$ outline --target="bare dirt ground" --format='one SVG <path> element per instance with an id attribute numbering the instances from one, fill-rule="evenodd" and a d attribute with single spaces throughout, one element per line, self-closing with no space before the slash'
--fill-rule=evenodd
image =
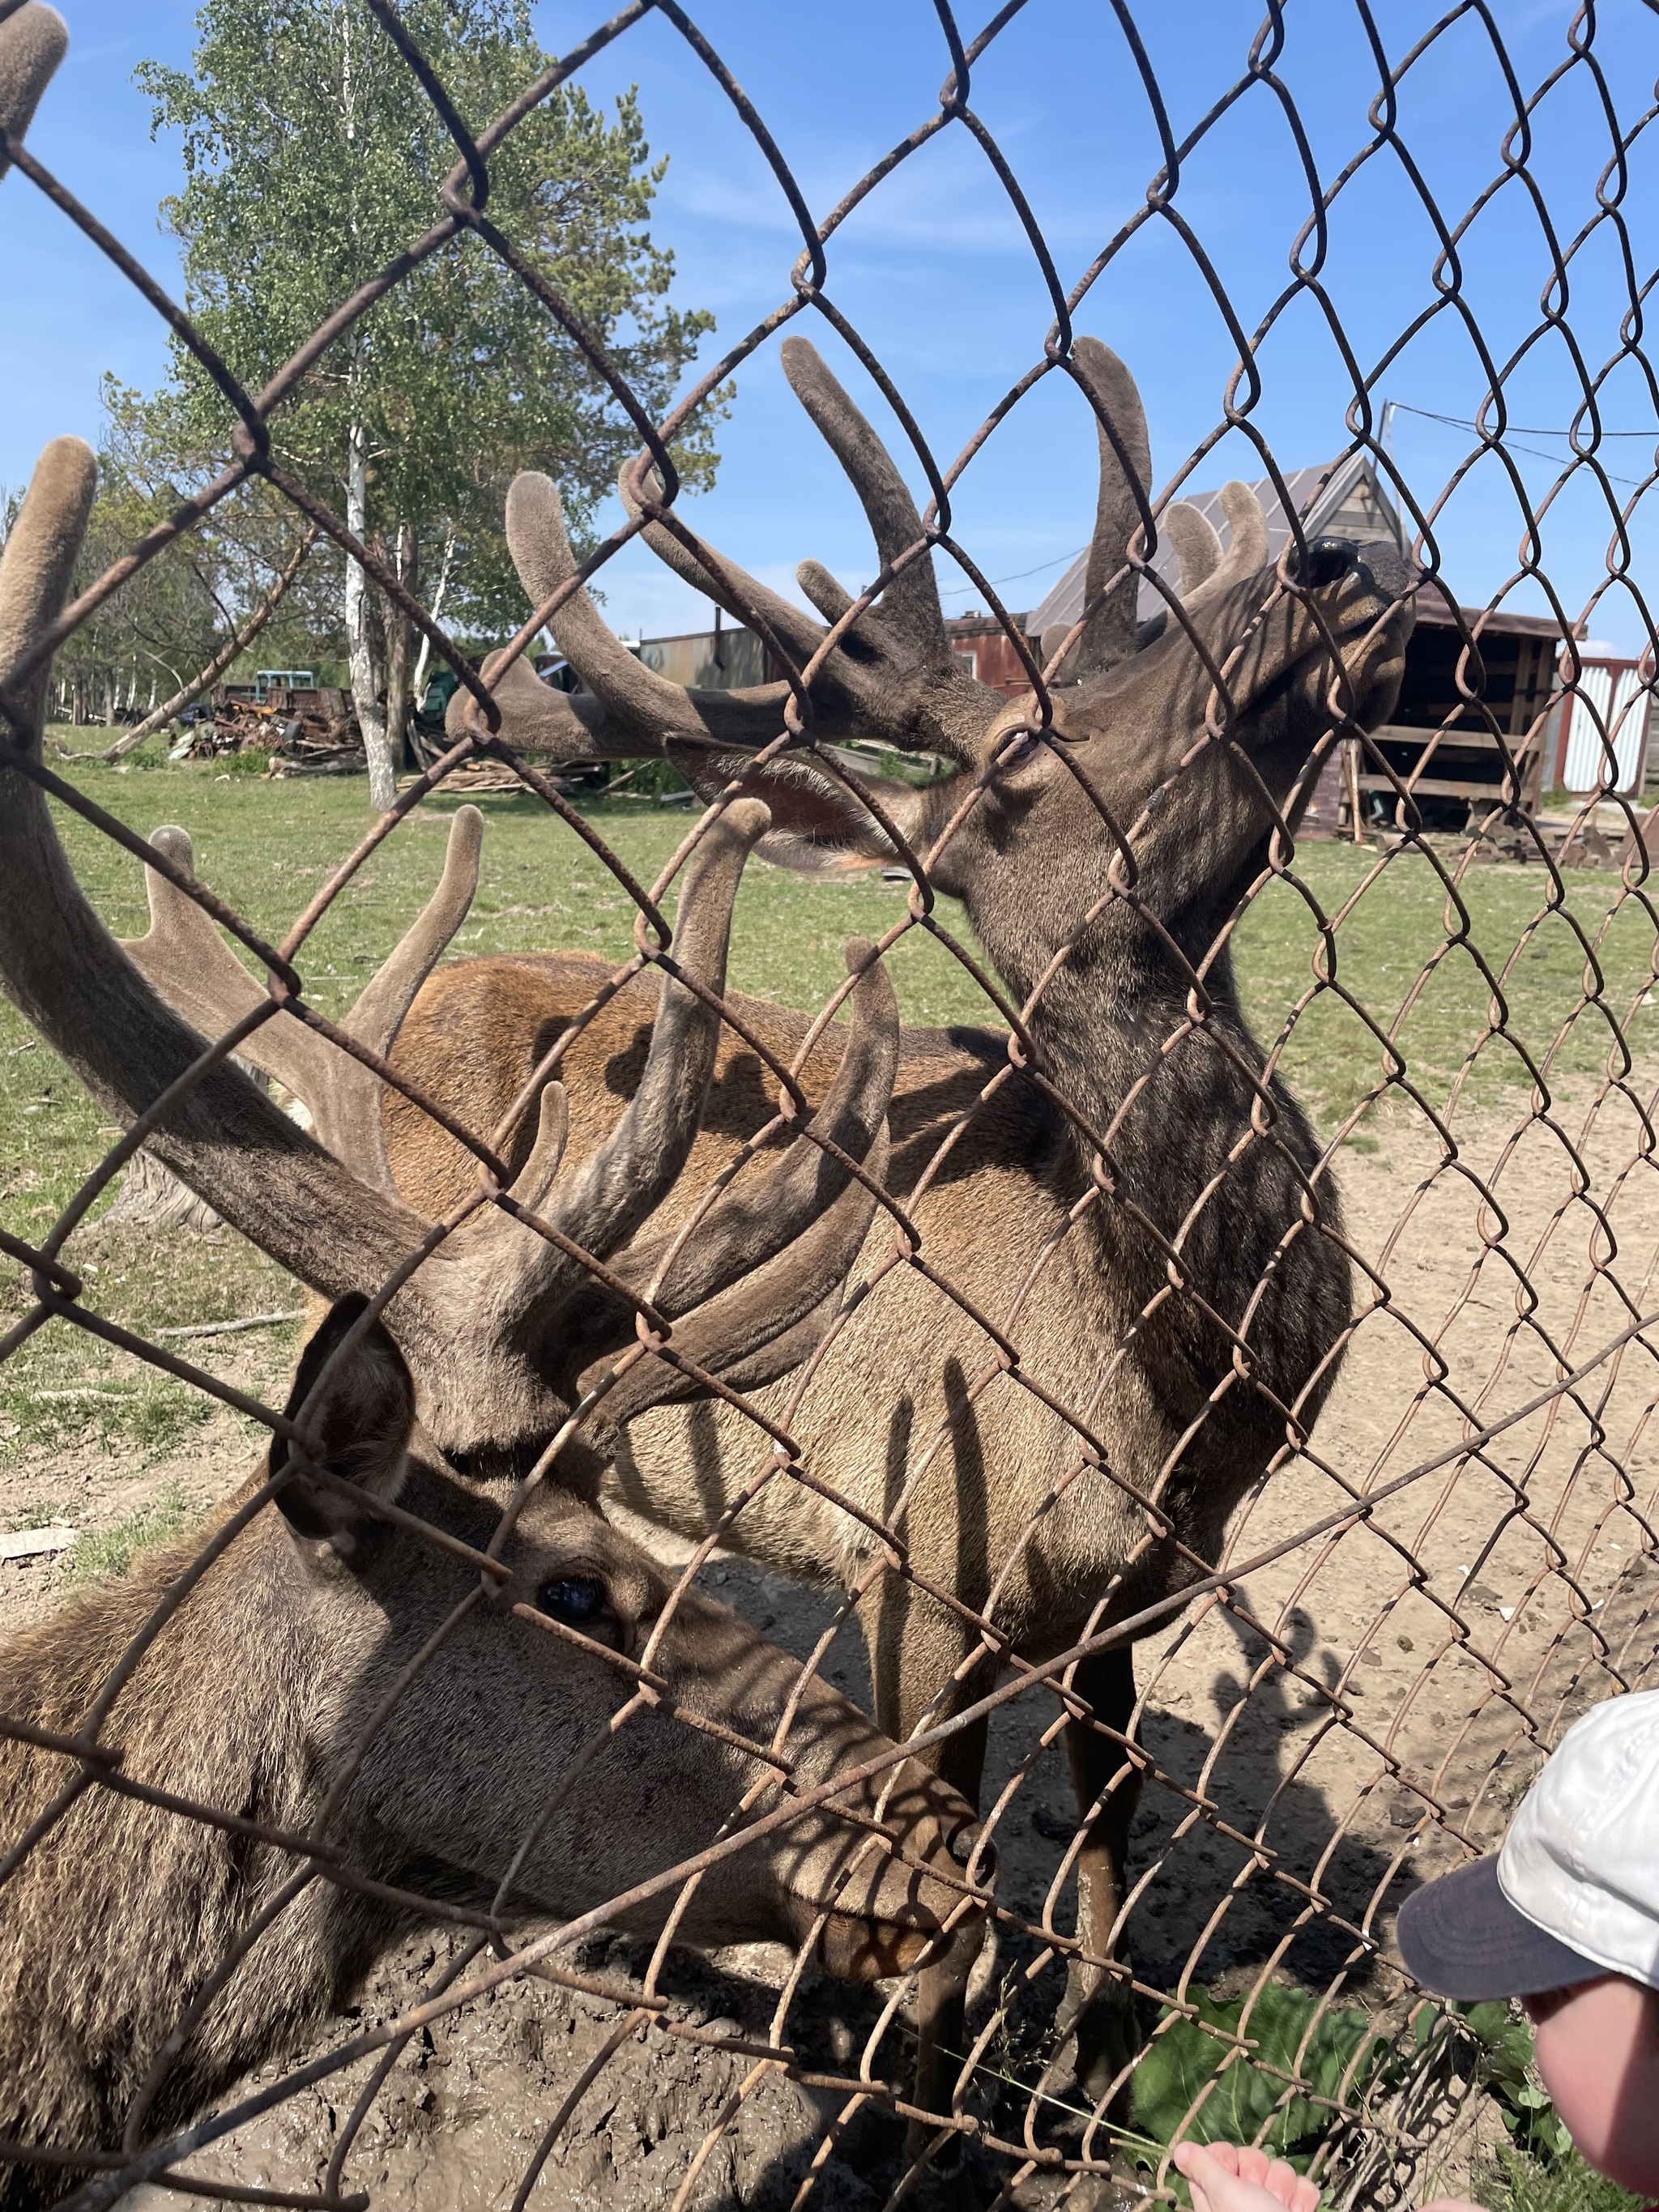
<path id="1" fill-rule="evenodd" d="M 1407 2004 L 1388 1953 L 1393 1915 L 1413 1881 L 1496 1840 L 1547 1745 L 1575 1712 L 1617 1687 L 1652 1680 L 1659 1589 L 1649 1509 L 1655 1480 L 1650 1356 L 1635 1343 L 1601 1358 L 1570 1395 L 1401 1488 L 1369 1514 L 1241 1578 L 1231 1605 L 1207 1600 L 1139 1648 L 1139 1735 L 1151 1771 L 1133 1836 L 1127 1950 L 1145 1989 L 1243 1990 L 1270 1971 L 1397 2025 Z M 1306 1455 L 1280 1470 L 1237 1521 L 1229 1557 L 1242 1562 L 1504 1420 L 1654 1308 L 1659 1243 L 1659 1170 L 1639 1157 L 1639 1116 L 1616 1097 L 1584 1124 L 1589 1091 L 1511 1142 L 1525 1103 L 1456 1125 L 1460 1158 L 1448 1165 L 1429 1124 L 1406 1114 L 1373 1124 L 1378 1150 L 1344 1150 L 1338 1167 L 1352 1248 L 1393 1290 L 1363 1321 Z M 604 2002 L 542 1984 L 511 1985 L 421 2032 L 397 2060 L 343 2160 L 343 2186 L 421 2209 L 512 2205 L 538 2142 L 619 2016 Z M 688 2038 L 647 2026 L 632 2032 L 575 2106 L 527 2201 L 539 2206 L 787 2206 L 839 2101 Z M 1037 1931 L 1072 1925 L 1070 1881 L 1056 1881 L 1077 1821 L 1049 1697 L 1005 1707 L 994 1723 L 983 1805 L 995 1809 L 1005 1921 L 975 1976 L 976 2019 L 1009 2006 L 982 2070 L 987 2108 L 1018 2124 L 1011 2079 L 1034 2080 L 1063 1986 Z M 0 1481 L 0 1526 L 42 1498 L 94 1530 L 178 1489 L 194 1510 L 235 1486 L 252 1456 L 248 1431 L 219 1412 L 133 1475 L 84 1433 Z M 371 2062 L 359 2061 L 204 2151 L 198 2171 L 289 2191 L 320 2185 Z M 762 1947 L 670 1966 L 672 2020 L 764 2040 L 790 1960 Z M 886 1995 L 808 1979 L 788 2008 L 786 2033 L 807 2069 L 846 2070 L 872 2033 Z M 830 1596 L 720 1558 L 707 1584 L 780 1643 L 805 1656 L 833 1613 Z M 816 2203 L 840 2208 L 883 2203 L 900 2169 L 897 2125 L 866 2106 L 819 2166 Z M 318 2051 L 407 2006 L 455 1954 L 452 1936 L 417 1931 L 389 1959 Z M 70 1569 L 55 1559 L 0 1563 L 0 1631 L 48 1607 Z M 215 1370 L 266 1388 L 281 1346 L 222 1340 Z M 623 1941 L 595 1943 L 573 1966 L 636 1989 L 647 1954 Z M 854 1698 L 868 1698 L 861 1645 L 844 1628 L 824 1670 Z M 902 2069 L 902 2027 L 876 2046 L 878 2072 Z M 146 2190 L 130 2212 L 199 2201 Z M 971 2170 L 951 2184 L 966 2204 L 978 2186 Z M 1019 2201 L 1050 2202 L 1053 2185 L 1036 2181 Z"/>

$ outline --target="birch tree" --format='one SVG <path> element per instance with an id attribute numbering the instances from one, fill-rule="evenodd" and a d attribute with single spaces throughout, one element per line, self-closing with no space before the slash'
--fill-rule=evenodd
<path id="1" fill-rule="evenodd" d="M 190 73 L 146 62 L 137 77 L 152 99 L 154 130 L 179 132 L 186 180 L 161 212 L 181 242 L 190 312 L 247 388 L 255 390 L 331 310 L 432 223 L 455 150 L 418 84 L 361 0 L 205 0 Z M 392 547 L 411 573 L 444 576 L 451 616 L 486 634 L 510 633 L 523 613 L 500 532 L 505 484 L 520 467 L 540 467 L 558 477 L 579 533 L 637 434 L 561 326 L 477 240 L 463 235 L 386 295 L 318 365 L 271 423 L 282 462 L 331 501 L 360 543 Z M 491 157 L 490 216 L 605 343 L 648 407 L 660 414 L 713 318 L 670 301 L 674 263 L 646 225 L 666 163 L 652 159 L 632 92 L 606 116 L 572 85 L 548 98 Z M 548 65 L 523 0 L 413 0 L 401 13 L 468 120 L 481 125 Z M 342 562 L 341 623 L 375 809 L 392 805 L 404 700 L 386 702 L 384 640 L 394 628 L 360 564 Z M 233 422 L 220 395 L 179 348 L 166 396 L 208 443 L 225 450 Z M 711 415 L 687 440 L 678 459 L 693 488 L 712 477 Z"/>

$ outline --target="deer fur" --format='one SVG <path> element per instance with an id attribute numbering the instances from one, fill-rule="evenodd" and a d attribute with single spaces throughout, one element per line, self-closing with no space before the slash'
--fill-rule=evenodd
<path id="1" fill-rule="evenodd" d="M 719 1606 L 688 1591 L 662 1625 L 673 1578 L 579 1499 L 545 1486 L 531 1498 L 503 1557 L 512 1576 L 485 1595 L 476 1568 L 332 1492 L 300 1465 L 270 1510 L 238 1534 L 154 1641 L 107 1717 L 123 1778 L 333 1846 L 357 1875 L 498 1913 L 503 1929 L 529 1916 L 586 1913 L 713 1841 L 765 1771 L 756 1759 L 663 1712 L 641 1712 L 564 1788 L 632 1686 L 595 1651 L 548 1632 L 544 1617 L 574 1583 L 603 1591 L 585 1635 L 637 1658 L 659 1628 L 649 1661 L 670 1698 L 760 1743 L 781 1742 L 796 1795 L 890 1748 L 859 1711 Z M 287 2049 L 344 2002 L 368 1965 L 417 1914 L 414 1908 L 313 1879 L 261 1936 L 169 2063 L 157 2062 L 181 2017 L 302 1863 L 276 1846 L 94 1786 L 37 1841 L 9 1879 L 0 1917 L 0 2138 L 63 2147 L 143 2143 L 186 2122 L 244 2072 Z M 690 1942 L 813 1939 L 829 1970 L 854 1980 L 902 1971 L 963 1905 L 962 1893 L 928 1877 L 931 1861 L 959 1878 L 973 1836 L 969 1808 L 914 1761 L 878 1774 L 708 1871 L 678 1929 Z M 343 1301 L 307 1349 L 288 1408 L 319 1437 L 318 1464 L 482 1549 L 489 1545 L 506 1494 L 459 1481 L 413 1427 L 414 1388 L 392 1340 L 377 1324 L 341 1352 L 362 1301 Z M 111 1673 L 204 1540 L 144 1557 L 128 1579 L 82 1597 L 0 1650 L 0 1711 L 8 1722 L 74 1736 Z M 75 1772 L 72 1761 L 5 1735 L 0 1723 L 0 1836 L 15 1842 Z M 0 2206 L 47 2204 L 74 2184 L 73 2169 L 0 2164 Z M 371 1719 L 422 1644 L 470 1596 L 470 1608 L 371 1735 Z M 659 1928 L 675 1891 L 616 1917 L 641 1932 Z M 883 1822 L 902 1856 L 838 1816 L 841 1807 Z M 279 1438 L 264 1473 L 282 1474 L 292 1455 Z M 510 1885 L 502 1881 L 527 1837 L 534 1841 Z"/>

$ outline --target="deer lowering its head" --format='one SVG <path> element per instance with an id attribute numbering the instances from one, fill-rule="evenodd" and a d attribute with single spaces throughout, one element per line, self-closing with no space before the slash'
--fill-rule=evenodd
<path id="1" fill-rule="evenodd" d="M 692 1889 L 676 1936 L 696 1944 L 772 1938 L 812 1943 L 830 1972 L 860 1981 L 902 1970 L 951 1925 L 972 1946 L 972 1810 L 923 1767 L 903 1762 L 858 1711 L 715 1603 L 673 1588 L 673 1578 L 569 1492 L 540 1487 L 518 1516 L 493 1574 L 374 1512 L 382 1500 L 482 1553 L 500 1528 L 499 1501 L 460 1480 L 414 1425 L 414 1387 L 389 1334 L 375 1324 L 347 1340 L 363 1303 L 343 1300 L 306 1350 L 288 1410 L 313 1439 L 312 1464 L 279 1438 L 264 1471 L 276 1500 L 216 1558 L 115 1696 L 102 1738 L 121 1761 L 38 1839 L 9 1881 L 0 1928 L 0 2139 L 45 2149 L 144 2148 L 343 2004 L 374 1958 L 435 1898 L 505 1935 L 528 1914 L 575 1919 L 620 1898 L 607 1922 L 654 1932 L 679 1895 L 652 1877 L 801 1798 L 801 1813 L 714 1863 Z M 248 1503 L 246 1491 L 211 1530 L 0 1648 L 0 1832 L 9 1847 L 40 1820 L 76 1768 L 39 1741 L 76 1737 L 117 1667 L 200 1551 Z M 51 2203 L 78 2179 L 72 2164 L 0 2163 L 0 2206 Z M 613 1661 L 644 1665 L 653 1695 L 614 1727 L 635 1686 Z M 837 1791 L 833 1778 L 875 1761 L 876 1771 Z"/>
<path id="2" fill-rule="evenodd" d="M 682 1590 L 595 1510 L 592 1486 L 625 1421 L 671 1396 L 766 1380 L 793 1362 L 791 1328 L 837 1299 L 876 1203 L 852 1170 L 884 1173 L 897 1012 L 879 968 L 865 975 L 823 1105 L 750 1187 L 714 1202 L 687 1239 L 661 1224 L 708 1100 L 731 910 L 745 854 L 769 825 L 759 801 L 735 808 L 686 872 L 655 1023 L 631 1101 L 606 1135 L 562 1175 L 567 1115 L 556 1085 L 542 1091 L 530 1151 L 505 1189 L 487 1168 L 454 1219 L 415 1212 L 387 1168 L 379 1077 L 285 1009 L 240 1042 L 303 1082 L 319 1136 L 304 1134 L 227 1058 L 189 1081 L 204 1044 L 148 980 L 155 975 L 184 1002 L 204 978 L 179 963 L 183 870 L 158 877 L 159 927 L 130 958 L 93 915 L 66 865 L 39 787 L 46 667 L 15 673 L 61 602 L 91 499 L 93 456 L 70 439 L 47 449 L 0 561 L 0 981 L 110 1109 L 131 1121 L 169 1098 L 151 1145 L 220 1212 L 336 1306 L 307 1351 L 264 1476 L 219 1519 L 204 1572 L 180 1585 L 198 1550 L 174 1552 L 0 1650 L 0 1850 L 23 1844 L 0 1915 L 0 2140 L 50 2148 L 143 2147 L 331 2007 L 426 1894 L 463 1904 L 501 1936 L 526 1912 L 661 1926 L 679 1891 L 655 1877 L 716 1845 L 676 1931 L 698 1942 L 770 1936 L 815 1943 L 833 1972 L 869 1978 L 973 1938 L 972 1808 L 836 1695 L 718 1607 Z M 440 891 L 345 1025 L 354 1044 L 380 1053 L 466 906 L 478 821 L 459 816 Z M 517 1476 L 577 1405 L 598 1407 L 559 1487 Z M 35 2203 L 70 2184 L 69 2167 L 0 2166 L 0 2203 Z M 40 1258 L 38 1294 L 62 1299 L 64 1223 Z M 281 1029 L 313 1049 L 301 1069 L 267 1048 Z M 80 1767 L 72 1746 L 97 1741 L 119 1764 Z M 54 1802 L 78 1773 L 97 1777 L 66 1807 Z M 86 2185 L 88 2204 L 123 2185 L 109 2175 Z"/>

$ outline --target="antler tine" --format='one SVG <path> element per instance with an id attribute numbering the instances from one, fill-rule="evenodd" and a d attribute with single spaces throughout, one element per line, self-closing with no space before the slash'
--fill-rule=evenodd
<path id="1" fill-rule="evenodd" d="M 753 577 L 723 553 L 717 557 L 728 586 L 723 588 L 720 576 L 712 574 L 687 546 L 659 523 L 649 522 L 641 535 L 659 559 L 699 593 L 715 600 L 738 621 L 745 622 L 757 613 L 802 664 L 810 658 L 823 639 L 821 629 L 793 605 Z M 618 492 L 630 517 L 641 512 L 636 458 L 623 465 L 618 473 Z M 660 479 L 653 466 L 647 471 L 652 483 L 659 486 Z"/>
<path id="2" fill-rule="evenodd" d="M 483 824 L 479 810 L 469 805 L 459 809 L 451 823 L 443 872 L 427 905 L 374 975 L 338 1026 L 383 1058 L 390 1052 L 410 1006 L 469 911 L 477 887 Z M 319 1073 L 304 1096 L 318 1140 L 367 1182 L 391 1194 L 397 1193 L 386 1146 L 383 1109 L 385 1084 L 377 1073 L 335 1045 L 290 1021 L 283 1026 L 319 1048 Z M 292 1036 L 280 1041 L 291 1050 Z"/>
<path id="3" fill-rule="evenodd" d="M 614 1253 L 667 1194 L 684 1167 L 696 1138 L 717 1054 L 720 1018 L 718 1010 L 670 973 L 665 975 L 643 1076 L 627 1110 L 605 1142 L 582 1162 L 547 1218 L 562 1234 L 603 1259 Z M 770 825 L 769 811 L 757 800 L 737 800 L 704 831 L 686 864 L 672 950 L 675 967 L 716 997 L 723 993 L 732 908 L 747 855 Z M 572 1264 L 544 1243 L 535 1262 L 558 1273 Z"/>
<path id="4" fill-rule="evenodd" d="M 240 1047 L 240 1055 L 305 1102 L 318 1141 L 367 1182 L 390 1194 L 394 1189 L 382 1129 L 380 1078 L 321 1036 L 292 1018 L 280 1018 L 260 1027 Z M 264 994 L 207 915 L 167 878 L 146 869 L 152 927 L 144 938 L 125 942 L 124 949 L 166 1002 L 209 1039 L 222 1034 L 260 1002 Z M 477 807 L 459 808 L 451 825 L 444 872 L 432 898 L 338 1025 L 383 1058 L 389 1052 L 411 1003 L 462 922 L 475 895 L 483 824 Z M 167 856 L 193 873 L 192 843 L 185 830 L 171 826 L 156 830 L 153 841 Z"/>
<path id="5" fill-rule="evenodd" d="M 550 623 L 556 641 L 607 709 L 607 721 L 615 715 L 632 732 L 653 734 L 653 751 L 661 752 L 665 733 L 690 728 L 683 690 L 631 657 L 603 621 L 586 588 L 574 592 Z M 525 471 L 514 477 L 506 501 L 506 532 L 509 550 L 523 587 L 533 604 L 538 606 L 573 577 L 577 568 L 563 521 L 562 501 L 554 481 L 538 471 Z"/>
<path id="6" fill-rule="evenodd" d="M 151 925 L 144 938 L 121 941 L 122 948 L 162 1000 L 205 1038 L 217 1038 L 259 1004 L 265 995 L 255 976 L 243 965 L 210 916 L 170 879 L 148 866 L 145 874 Z M 276 1018 L 254 1031 L 239 1048 L 239 1055 L 305 1101 L 309 1109 L 325 1085 L 327 1060 L 337 1056 L 322 1038 L 290 1019 Z M 163 825 L 152 833 L 151 842 L 185 872 L 194 876 L 193 845 L 187 831 L 176 825 Z"/>
<path id="7" fill-rule="evenodd" d="M 0 553 L 0 693 L 9 693 L 3 703 L 20 738 L 38 748 L 42 737 L 48 678 L 43 666 L 22 684 L 12 688 L 9 672 L 63 604 L 88 522 L 95 484 L 96 465 L 90 448 L 79 438 L 64 437 L 51 441 L 41 455 L 19 514 Z"/>
<path id="8" fill-rule="evenodd" d="M 1067 674 L 1081 678 L 1103 672 L 1133 653 L 1139 579 L 1132 569 L 1097 605 L 1094 604 L 1112 575 L 1124 565 L 1128 544 L 1141 525 L 1141 507 L 1117 449 L 1097 419 L 1100 471 L 1097 516 L 1085 573 L 1085 605 L 1095 607 L 1068 661 Z M 1117 356 L 1097 338 L 1081 336 L 1074 343 L 1071 357 L 1082 381 L 1112 425 L 1144 497 L 1152 482 L 1150 445 L 1143 406 L 1133 376 Z"/>
<path id="9" fill-rule="evenodd" d="M 181 1079 L 202 1054 L 201 1040 L 129 961 L 88 903 L 59 845 L 42 793 L 28 776 L 0 769 L 0 985 L 111 1113 L 130 1123 Z M 237 1067 L 220 1064 L 196 1080 L 149 1141 L 158 1158 L 261 1249 L 313 1287 L 330 1297 L 384 1282 L 425 1232 L 421 1218 L 370 1189 L 312 1141 Z M 0 733 L 39 762 L 50 664 L 21 684 L 7 682 L 11 670 L 62 605 L 83 535 L 96 477 L 93 453 L 81 440 L 64 437 L 45 449 L 0 560 Z M 438 1336 L 410 1307 L 408 1335 L 416 1344 Z"/>
<path id="10" fill-rule="evenodd" d="M 598 697 L 564 693 L 542 683 L 521 653 L 503 667 L 501 655 L 495 653 L 485 659 L 482 672 L 501 711 L 504 733 L 516 745 L 556 761 L 605 757 L 605 750 L 596 736 L 605 712 Z M 446 730 L 453 743 L 466 734 L 475 703 L 470 692 L 458 686 L 446 711 Z"/>
<path id="11" fill-rule="evenodd" d="M 1181 501 L 1170 506 L 1162 519 L 1164 529 L 1176 550 L 1180 563 L 1182 596 L 1188 600 L 1218 568 L 1224 556 L 1220 538 L 1201 510 L 1191 502 Z"/>
<path id="12" fill-rule="evenodd" d="M 862 1182 L 852 1181 L 823 1213 L 781 1251 L 674 1324 L 673 1348 L 734 1388 L 756 1389 L 798 1366 L 816 1347 L 836 1316 L 845 1281 L 867 1237 L 878 1200 Z M 601 1401 L 597 1443 L 600 1443 L 651 1407 L 706 1395 L 704 1385 L 665 1360 L 643 1360 L 632 1368 Z M 872 1142 L 863 1164 L 878 1184 L 887 1171 L 890 1146 L 884 1121 Z M 612 1352 L 591 1363 L 578 1380 L 579 1395 L 596 1386 L 616 1356 Z"/>
<path id="13" fill-rule="evenodd" d="M 551 618 L 550 628 L 558 644 L 596 696 L 604 711 L 585 738 L 587 757 L 660 755 L 670 740 L 715 741 L 757 747 L 780 734 L 787 686 L 777 684 L 732 692 L 690 690 L 659 676 L 630 654 L 605 625 L 586 589 L 575 592 Z M 534 605 L 540 605 L 575 574 L 557 487 L 540 472 L 526 471 L 515 477 L 507 493 L 506 525 L 509 548 L 523 587 Z M 505 719 L 517 702 L 498 688 Z M 529 697 L 523 679 L 517 679 L 519 695 Z M 512 735 L 525 727 L 514 714 Z"/>
<path id="14" fill-rule="evenodd" d="M 478 808 L 464 804 L 452 819 L 441 877 L 423 911 L 370 980 L 342 1025 L 360 1042 L 383 1057 L 390 1051 L 411 1004 L 467 915 L 477 890 L 484 823 Z"/>
<path id="15" fill-rule="evenodd" d="M 910 493 L 884 444 L 808 340 L 793 336 L 782 342 L 780 358 L 792 388 L 840 463 L 863 505 L 883 568 L 924 536 L 923 524 Z M 915 558 L 888 585 L 880 603 L 888 624 L 913 647 L 940 661 L 950 651 L 930 552 Z M 812 564 L 814 583 L 825 574 Z M 811 589 L 803 574 L 803 588 Z"/>
<path id="16" fill-rule="evenodd" d="M 848 1169 L 803 1133 L 767 1173 L 741 1183 L 710 1212 L 652 1294 L 658 1309 L 672 1317 L 699 1305 L 781 1253 L 835 1202 L 850 1179 Z M 878 963 L 865 970 L 853 990 L 851 1031 L 833 1084 L 809 1127 L 854 1159 L 863 1160 L 886 1114 L 899 1061 L 898 1005 L 884 963 Z M 619 1255 L 615 1268 L 630 1285 L 649 1286 L 672 1239 L 661 1235 Z M 854 939 L 845 949 L 849 973 L 869 958 L 872 949 L 866 940 Z"/>
<path id="17" fill-rule="evenodd" d="M 1196 592 L 1188 591 L 1184 596 L 1188 607 L 1206 603 L 1257 574 L 1270 560 L 1270 543 L 1266 514 L 1253 488 L 1237 479 L 1224 485 L 1219 497 L 1231 529 L 1231 542 L 1224 557 Z"/>
<path id="18" fill-rule="evenodd" d="M 0 21 L 0 128 L 14 143 L 22 141 L 41 96 L 68 46 L 68 30 L 63 18 L 40 0 L 25 0 L 25 3 Z M 0 177 L 3 177 L 10 165 L 8 156 L 0 152 Z"/>

